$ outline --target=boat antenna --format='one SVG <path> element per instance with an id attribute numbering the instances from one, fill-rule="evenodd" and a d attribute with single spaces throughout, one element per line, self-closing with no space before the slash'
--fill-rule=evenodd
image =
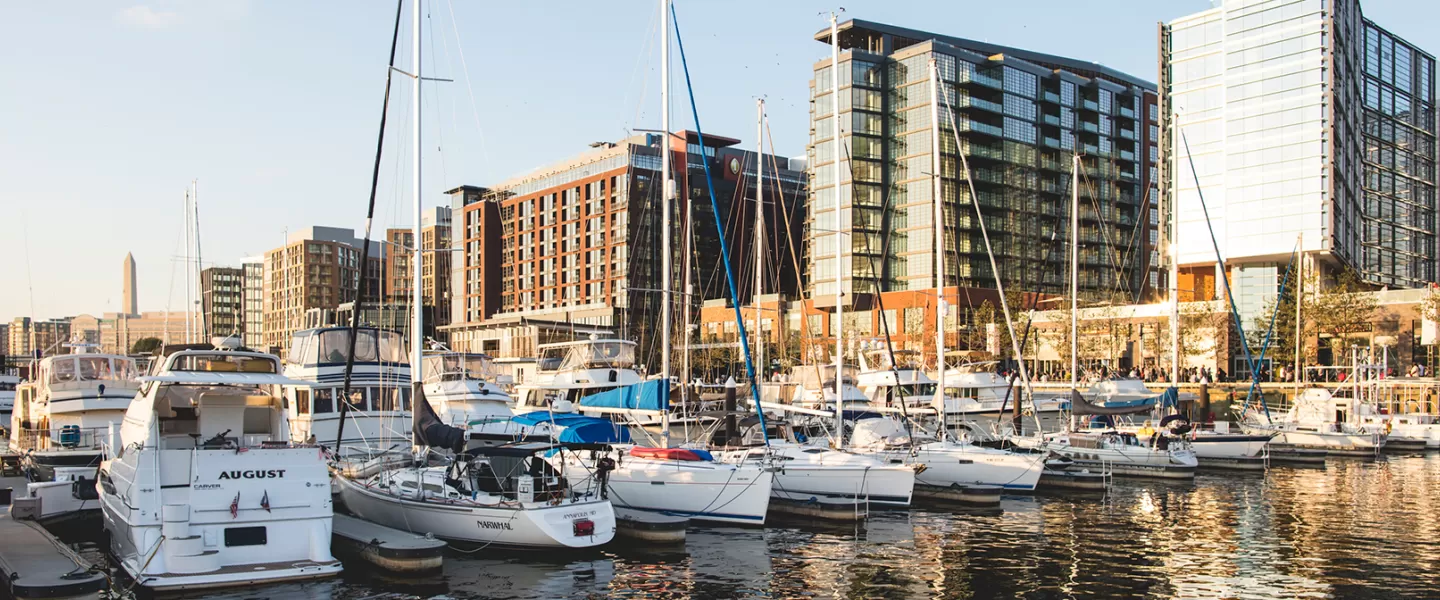
<path id="1" fill-rule="evenodd" d="M 371 242 L 372 224 L 375 208 L 379 173 L 382 158 L 390 94 L 392 84 L 403 0 L 397 0 L 395 24 L 386 75 L 386 81 L 370 191 L 359 268 L 354 297 L 354 306 L 349 327 L 348 351 L 346 356 L 339 419 L 335 444 L 335 451 L 338 456 L 344 431 L 350 396 L 356 344 L 364 293 L 369 281 L 368 259 Z M 418 286 L 418 280 L 413 284 Z"/>

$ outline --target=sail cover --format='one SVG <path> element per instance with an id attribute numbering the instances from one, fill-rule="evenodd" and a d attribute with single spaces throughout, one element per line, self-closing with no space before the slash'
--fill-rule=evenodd
<path id="1" fill-rule="evenodd" d="M 521 425 L 533 427 L 541 423 L 550 423 L 553 429 L 557 431 L 556 442 L 572 444 L 625 443 L 630 441 L 629 430 L 606 419 L 573 414 L 553 413 L 546 411 L 536 411 L 514 416 L 512 421 Z"/>
<path id="2" fill-rule="evenodd" d="M 1070 405 L 1070 410 L 1076 415 L 1117 415 L 1143 413 L 1153 410 L 1157 404 L 1164 406 L 1175 406 L 1178 402 L 1178 392 L 1176 388 L 1172 387 L 1167 389 L 1160 395 L 1142 399 L 1095 404 L 1088 401 L 1077 390 L 1072 390 Z"/>
<path id="3" fill-rule="evenodd" d="M 457 453 L 464 451 L 468 438 L 466 430 L 444 424 L 433 410 L 425 396 L 421 385 L 414 385 L 413 420 L 412 430 L 415 445 L 449 449 Z"/>
<path id="4" fill-rule="evenodd" d="M 637 384 L 619 387 L 611 390 L 583 397 L 578 401 L 581 407 L 631 409 L 656 411 L 665 410 L 665 403 L 662 397 L 666 381 L 657 379 L 642 382 Z"/>

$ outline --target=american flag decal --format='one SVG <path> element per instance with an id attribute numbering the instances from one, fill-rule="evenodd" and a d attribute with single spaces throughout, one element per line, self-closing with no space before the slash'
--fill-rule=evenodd
<path id="1" fill-rule="evenodd" d="M 238 518 L 240 494 L 238 491 L 234 499 L 229 507 L 232 518 Z"/>
<path id="2" fill-rule="evenodd" d="M 260 504 L 263 509 L 267 511 L 267 513 L 271 512 L 271 508 L 270 503 L 268 496 L 268 490 L 266 490 L 263 496 Z"/>

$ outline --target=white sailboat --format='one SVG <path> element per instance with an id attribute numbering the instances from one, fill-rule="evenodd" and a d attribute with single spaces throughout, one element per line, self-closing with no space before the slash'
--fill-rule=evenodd
<path id="1" fill-rule="evenodd" d="M 281 387 L 297 383 L 281 376 L 277 357 L 254 352 L 187 349 L 168 355 L 153 376 L 142 377 L 143 393 L 129 404 L 110 458 L 100 468 L 98 487 L 110 549 L 119 564 L 140 586 L 157 591 L 219 587 L 331 576 L 342 570 L 330 550 L 332 507 L 325 461 L 318 447 L 290 444 Z"/>
<path id="2" fill-rule="evenodd" d="M 412 413 L 414 446 L 448 449 L 456 453 L 445 465 L 429 466 L 430 453 L 423 449 L 412 466 L 384 470 L 368 477 L 352 478 L 342 471 L 333 479 L 345 506 L 359 517 L 395 529 L 495 548 L 514 547 L 536 549 L 583 548 L 609 543 L 616 533 L 615 515 L 611 503 L 595 494 L 572 490 L 563 474 L 552 468 L 542 455 L 557 448 L 548 444 L 522 443 L 467 449 L 468 431 L 443 424 L 423 396 L 423 387 L 418 380 L 412 383 L 416 400 Z M 418 1 L 411 4 L 412 30 L 412 159 L 412 216 L 416 245 L 421 239 L 421 100 L 421 14 Z M 422 288 L 424 253 L 413 251 L 413 284 L 410 361 L 413 368 L 422 365 L 423 331 Z"/>

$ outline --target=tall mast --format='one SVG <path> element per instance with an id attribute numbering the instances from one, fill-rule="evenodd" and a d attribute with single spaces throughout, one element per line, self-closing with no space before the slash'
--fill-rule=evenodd
<path id="1" fill-rule="evenodd" d="M 193 300 L 192 296 L 193 288 L 191 255 L 192 245 L 191 198 L 188 186 L 185 193 L 185 214 L 184 218 L 185 244 L 185 266 L 186 286 L 184 310 L 185 314 L 185 344 L 192 343 L 193 321 L 192 311 L 193 307 Z"/>
<path id="2" fill-rule="evenodd" d="M 206 343 L 209 339 L 209 334 L 207 314 L 204 308 L 203 257 L 198 212 L 198 179 L 192 179 L 192 217 L 194 230 L 196 288 L 195 312 L 197 325 L 196 329 L 200 343 Z"/>
<path id="3" fill-rule="evenodd" d="M 831 12 L 832 101 L 832 113 L 834 128 L 834 155 L 835 225 L 834 229 L 835 253 L 835 317 L 836 343 L 835 364 L 836 368 L 835 395 L 837 426 L 837 447 L 844 447 L 843 408 L 843 371 L 844 367 L 843 350 L 843 315 L 843 239 L 841 209 L 841 161 L 843 146 L 840 114 L 839 83 L 841 75 L 838 58 L 838 27 L 836 14 Z"/>
<path id="4" fill-rule="evenodd" d="M 672 206 L 673 198 L 671 182 L 671 128 L 669 106 L 669 69 L 670 23 L 669 0 L 660 0 L 660 9 L 662 14 L 661 79 L 660 95 L 662 107 L 661 182 L 663 203 L 662 212 L 662 247 L 661 251 L 662 283 L 662 295 L 661 333 L 662 347 L 661 373 L 664 402 L 662 406 L 662 435 L 665 448 L 669 446 L 668 408 L 668 392 L 671 378 L 673 282 L 672 267 Z"/>
<path id="5" fill-rule="evenodd" d="M 1078 241 L 1079 235 L 1078 202 L 1079 171 L 1081 164 L 1080 156 L 1077 151 L 1072 157 L 1072 195 L 1070 227 L 1071 246 L 1070 285 L 1071 304 L 1070 309 L 1070 327 L 1071 331 L 1070 350 L 1070 382 L 1072 391 L 1077 390 L 1078 366 L 1078 255 L 1079 247 Z"/>
<path id="6" fill-rule="evenodd" d="M 946 303 L 944 274 L 945 268 L 943 202 L 941 177 L 942 161 L 940 152 L 939 103 L 939 80 L 937 62 L 932 53 L 929 63 L 931 91 L 932 149 L 933 217 L 933 237 L 935 260 L 935 282 L 937 302 L 936 317 L 936 350 L 938 375 L 941 385 L 936 387 L 936 401 L 943 400 L 945 368 L 945 317 L 948 311 Z"/>
<path id="7" fill-rule="evenodd" d="M 1167 212 L 1167 220 L 1170 231 L 1167 240 L 1167 254 L 1169 258 L 1169 265 L 1170 327 L 1171 385 L 1178 385 L 1180 381 L 1180 359 L 1179 342 L 1180 334 L 1178 265 L 1179 259 L 1177 237 L 1178 239 L 1178 198 L 1172 198 L 1170 202 L 1166 204 Z"/>
<path id="8" fill-rule="evenodd" d="M 1305 253 L 1303 249 L 1303 231 L 1299 236 L 1297 243 L 1299 250 L 1297 265 L 1298 266 L 1296 290 L 1295 297 L 1296 309 L 1295 313 L 1294 356 L 1295 371 L 1294 376 L 1294 389 L 1297 399 L 1300 388 L 1300 383 L 1303 376 L 1303 365 L 1301 357 L 1302 339 L 1302 312 L 1304 283 Z"/>
<path id="9" fill-rule="evenodd" d="M 767 369 L 764 357 L 765 333 L 763 327 L 760 297 L 763 293 L 763 281 L 764 269 L 763 256 L 765 245 L 763 185 L 763 137 L 764 99 L 757 100 L 757 133 L 755 217 L 754 232 L 755 274 L 754 288 L 752 294 L 752 302 L 756 317 L 756 337 L 755 348 L 756 364 L 760 366 L 757 373 L 763 381 Z"/>
<path id="10" fill-rule="evenodd" d="M 423 380 L 422 363 L 423 337 L 423 300 L 421 287 L 423 254 L 420 250 L 422 237 L 421 226 L 421 154 L 422 150 L 421 109 L 422 62 L 421 57 L 421 0 L 415 0 L 412 5 L 412 66 L 413 72 L 412 105 L 412 230 L 413 240 L 411 246 L 412 279 L 411 358 L 412 401 L 424 401 L 420 390 Z M 360 300 L 364 290 L 356 295 L 354 307 L 357 316 L 362 306 Z M 362 263 L 359 267 L 362 273 L 369 267 Z M 416 410 L 412 407 L 412 428 Z"/>

